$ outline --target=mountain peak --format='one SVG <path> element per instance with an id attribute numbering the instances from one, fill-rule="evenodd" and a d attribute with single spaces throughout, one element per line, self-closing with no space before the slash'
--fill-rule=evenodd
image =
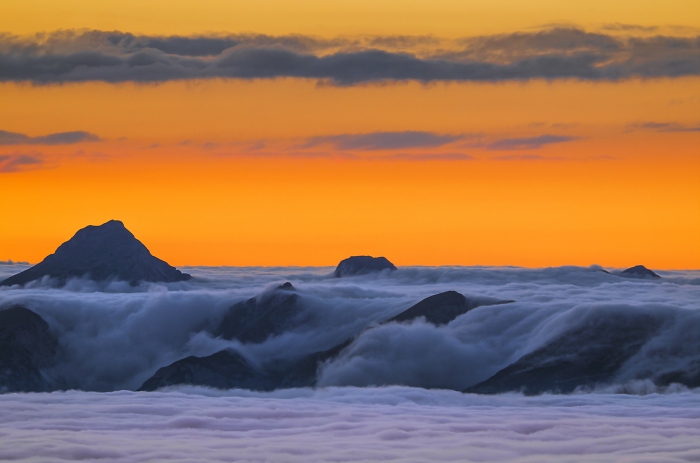
<path id="1" fill-rule="evenodd" d="M 620 272 L 620 276 L 626 277 L 639 278 L 651 277 L 652 278 L 661 278 L 660 276 L 651 270 L 642 265 L 637 265 Z"/>
<path id="2" fill-rule="evenodd" d="M 105 280 L 114 278 L 135 283 L 139 281 L 160 282 L 172 282 L 185 280 L 191 277 L 152 255 L 144 245 L 119 220 L 111 220 L 101 225 L 95 226 L 91 225 L 79 230 L 71 239 L 58 247 L 55 253 L 48 256 L 39 264 L 3 281 L 0 285 L 21 285 L 46 276 L 58 279 L 63 284 L 68 278 L 86 276 L 94 280 Z"/>
<path id="3" fill-rule="evenodd" d="M 339 277 L 364 274 L 374 272 L 378 272 L 384 270 L 395 270 L 397 269 L 389 260 L 384 257 L 378 257 L 366 256 L 352 256 L 341 261 L 336 268 L 334 272 L 334 277 Z"/>
<path id="4" fill-rule="evenodd" d="M 99 226 L 89 226 L 92 227 L 101 228 L 105 227 L 110 228 L 121 228 L 126 229 L 123 222 L 119 220 L 112 219 Z"/>

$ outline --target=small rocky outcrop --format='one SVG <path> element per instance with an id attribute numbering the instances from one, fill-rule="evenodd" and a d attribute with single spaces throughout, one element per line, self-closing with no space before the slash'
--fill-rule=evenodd
<path id="1" fill-rule="evenodd" d="M 227 340 L 236 339 L 244 343 L 259 343 L 264 341 L 269 337 L 279 335 L 285 331 L 299 326 L 311 320 L 312 315 L 304 310 L 300 302 L 300 298 L 292 284 L 287 282 L 272 290 L 233 305 L 228 311 L 218 327 L 212 334 L 217 337 L 222 337 Z"/>
<path id="2" fill-rule="evenodd" d="M 619 276 L 630 278 L 661 278 L 660 276 L 651 270 L 642 265 L 637 265 L 627 269 L 619 273 Z"/>
<path id="3" fill-rule="evenodd" d="M 337 278 L 347 276 L 364 274 L 386 270 L 394 271 L 398 269 L 389 260 L 384 257 L 360 256 L 352 256 L 340 262 L 334 272 L 334 276 Z"/>
<path id="4" fill-rule="evenodd" d="M 424 317 L 428 322 L 437 326 L 447 324 L 459 316 L 479 306 L 504 304 L 514 302 L 509 300 L 500 300 L 493 298 L 482 297 L 476 298 L 468 298 L 456 291 L 447 291 L 426 298 L 397 315 L 384 322 L 384 323 L 395 322 L 405 322 L 414 320 L 420 317 Z"/>
<path id="5" fill-rule="evenodd" d="M 641 348 L 659 329 L 660 320 L 652 315 L 627 313 L 605 315 L 586 322 L 563 333 L 532 352 L 525 355 L 490 378 L 465 390 L 470 393 L 493 394 L 514 391 L 532 395 L 546 392 L 569 393 L 580 387 L 592 387 L 609 384 L 626 361 L 636 354 Z"/>
<path id="6" fill-rule="evenodd" d="M 135 284 L 140 281 L 155 282 L 175 282 L 189 279 L 190 275 L 183 273 L 165 262 L 151 255 L 147 248 L 128 231 L 120 221 L 112 220 L 100 226 L 89 226 L 80 230 L 68 241 L 64 243 L 52 254 L 48 256 L 40 263 L 3 281 L 0 285 L 8 286 L 24 284 L 47 276 L 58 280 L 59 284 L 64 284 L 68 278 L 86 276 L 96 281 L 118 279 Z"/>
<path id="7" fill-rule="evenodd" d="M 57 346 L 57 340 L 50 331 L 48 323 L 41 317 L 32 311 L 22 306 L 15 306 L 0 311 L 0 393 L 7 392 L 40 392 L 52 390 L 49 382 L 42 373 L 43 369 L 53 366 L 56 360 Z"/>
<path id="8" fill-rule="evenodd" d="M 161 368 L 141 386 L 140 391 L 153 391 L 163 387 L 183 384 L 204 386 L 222 389 L 240 388 L 254 390 L 272 390 L 275 386 L 274 382 L 267 376 L 251 365 L 247 360 L 234 350 L 224 350 L 205 357 L 198 357 L 192 356 L 179 360 L 168 366 Z"/>
<path id="9" fill-rule="evenodd" d="M 271 362 L 257 369 L 235 351 L 227 349 L 205 357 L 187 357 L 160 369 L 140 387 L 140 391 L 152 391 L 163 387 L 183 384 L 203 386 L 222 389 L 232 389 L 271 390 L 285 388 L 312 387 L 316 385 L 318 368 L 321 363 L 337 356 L 352 340 L 348 341 L 324 351 L 312 353 L 294 361 L 283 361 Z"/>

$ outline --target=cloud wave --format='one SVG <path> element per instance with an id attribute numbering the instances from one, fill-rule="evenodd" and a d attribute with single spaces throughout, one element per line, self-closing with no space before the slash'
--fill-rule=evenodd
<path id="1" fill-rule="evenodd" d="M 697 272 L 662 272 L 659 281 L 633 280 L 602 272 L 600 268 L 564 267 L 545 269 L 442 267 L 403 267 L 389 275 L 375 274 L 339 279 L 331 277 L 333 268 L 183 268 L 194 277 L 192 281 L 168 284 L 149 284 L 133 287 L 125 282 L 94 282 L 82 279 L 71 280 L 62 290 L 53 288 L 50 281 L 39 281 L 24 289 L 0 288 L 0 309 L 16 304 L 24 305 L 44 318 L 58 338 L 63 356 L 54 370 L 48 372 L 62 387 L 98 391 L 137 389 L 160 368 L 191 355 L 206 356 L 231 347 L 258 366 L 294 360 L 335 346 L 355 336 L 356 340 L 343 354 L 322 368 L 319 384 L 329 386 L 401 384 L 408 386 L 464 389 L 487 379 L 517 359 L 587 320 L 607 321 L 614 313 L 649 314 L 665 322 L 656 336 L 626 367 L 621 382 L 684 369 L 698 353 L 697 329 L 700 325 L 700 279 Z M 288 280 L 298 289 L 299 302 L 309 321 L 261 342 L 247 344 L 210 335 L 234 303 L 262 294 Z M 477 307 L 440 328 L 417 320 L 412 323 L 391 323 L 367 329 L 398 314 L 425 297 L 452 289 L 468 296 L 484 296 L 517 301 L 511 304 Z M 19 265 L 0 265 L 0 280 L 26 268 Z"/>

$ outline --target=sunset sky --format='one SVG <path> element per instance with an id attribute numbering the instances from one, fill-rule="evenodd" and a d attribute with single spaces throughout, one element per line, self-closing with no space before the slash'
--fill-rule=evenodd
<path id="1" fill-rule="evenodd" d="M 563 2 L 559 0 L 440 1 L 398 0 L 281 1 L 177 0 L 103 2 L 70 0 L 0 0 L 0 260 L 38 262 L 83 226 L 119 219 L 157 256 L 174 265 L 332 265 L 352 254 L 384 255 L 397 265 L 512 265 L 532 267 L 599 264 L 607 267 L 700 268 L 700 3 L 696 0 Z"/>

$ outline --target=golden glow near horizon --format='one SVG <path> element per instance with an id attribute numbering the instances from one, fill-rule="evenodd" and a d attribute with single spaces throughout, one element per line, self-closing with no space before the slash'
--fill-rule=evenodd
<path id="1" fill-rule="evenodd" d="M 300 78 L 184 80 L 150 84 L 89 82 L 44 85 L 7 81 L 0 84 L 0 131 L 25 135 L 28 141 L 0 144 L 0 259 L 38 261 L 84 226 L 119 218 L 156 255 L 175 265 L 332 265 L 352 254 L 384 255 L 398 265 L 499 265 L 542 266 L 599 264 L 617 268 L 641 263 L 652 268 L 700 268 L 700 76 L 670 77 L 591 82 L 572 79 L 485 83 L 371 83 L 341 87 Z M 62 29 L 89 29 L 161 35 L 264 33 L 333 37 L 358 35 L 458 37 L 525 32 L 553 24 L 567 24 L 612 34 L 698 36 L 700 29 L 700 1 L 643 2 L 477 1 L 299 1 L 255 1 L 150 2 L 0 1 L 0 33 L 25 35 Z M 351 137 L 412 132 L 440 140 L 423 146 L 370 146 Z M 38 143 L 36 137 L 83 130 L 101 139 L 62 144 Z"/>
<path id="2" fill-rule="evenodd" d="M 434 35 L 444 37 L 457 37 L 487 34 L 506 33 L 556 24 L 596 27 L 612 24 L 636 25 L 645 27 L 666 26 L 700 27 L 700 4 L 695 0 L 640 1 L 636 0 L 589 0 L 585 2 L 563 2 L 559 0 L 390 0 L 302 0 L 291 2 L 284 0 L 202 0 L 195 2 L 172 0 L 123 0 L 119 2 L 98 2 L 87 0 L 22 0 L 0 0 L 0 30 L 15 34 L 28 34 L 59 29 L 78 29 L 117 30 L 148 34 L 165 34 L 240 33 L 251 32 L 275 35 L 300 34 L 333 37 L 341 35 Z"/>

